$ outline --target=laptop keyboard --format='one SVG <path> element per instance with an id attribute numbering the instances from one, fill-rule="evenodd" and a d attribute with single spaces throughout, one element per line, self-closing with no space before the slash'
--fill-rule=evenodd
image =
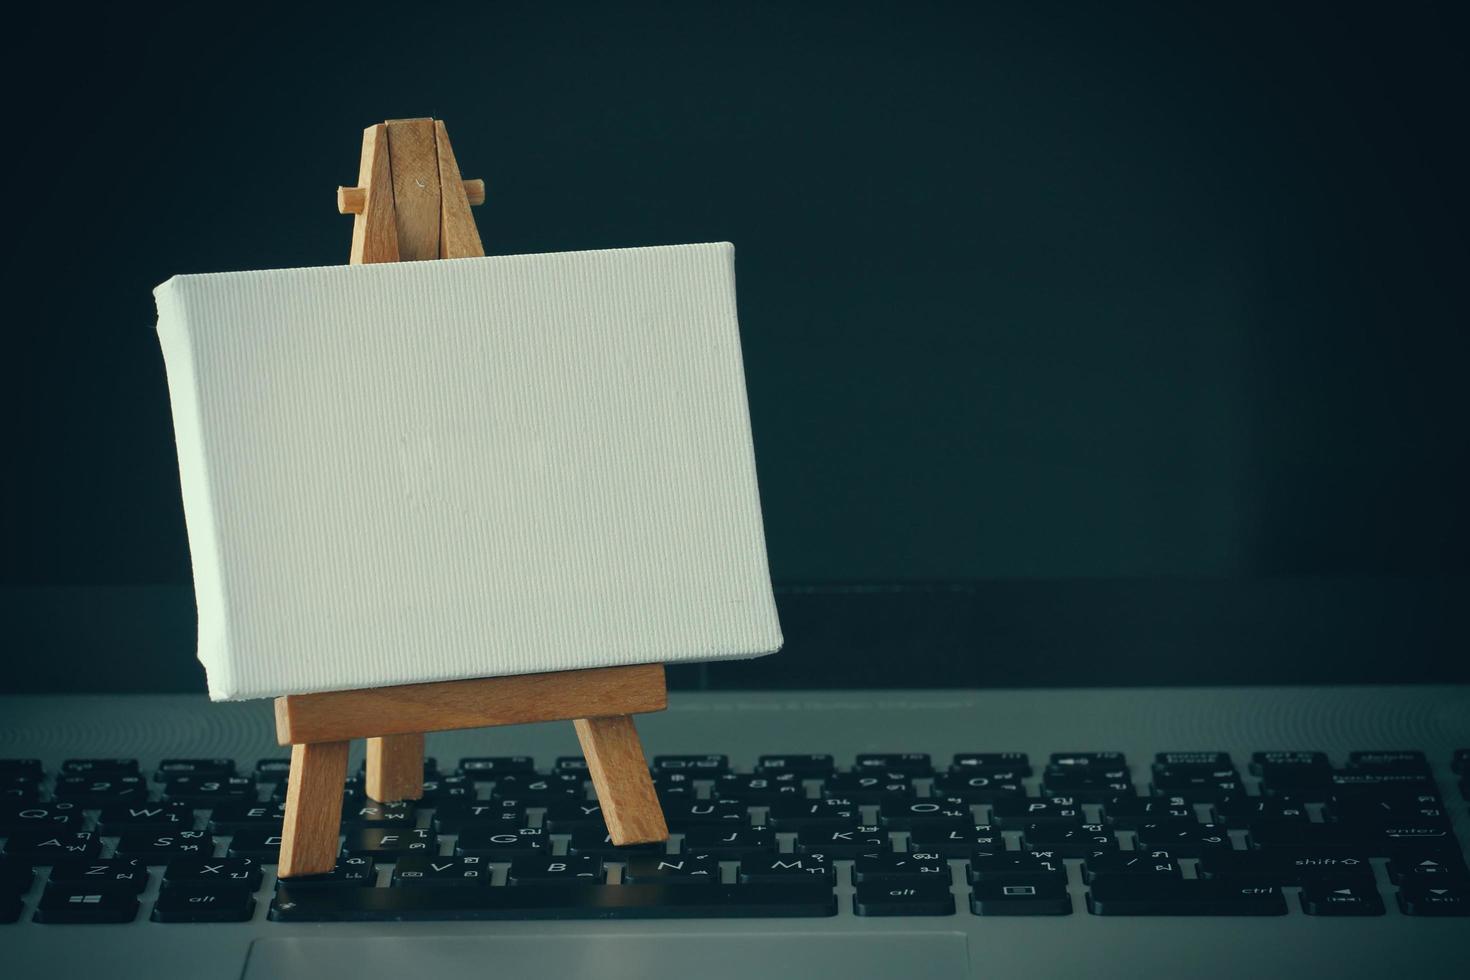
<path id="1" fill-rule="evenodd" d="M 365 799 L 360 770 L 345 786 L 341 856 L 331 874 L 276 882 L 287 759 L 166 758 L 149 772 L 133 759 L 68 759 L 54 772 L 32 759 L 0 759 L 0 922 L 85 923 L 317 922 L 668 918 L 879 916 L 1280 916 L 1377 916 L 1391 903 L 1407 916 L 1470 916 L 1470 878 L 1450 817 L 1470 796 L 1470 749 L 1448 760 L 1457 784 L 1443 792 L 1422 751 L 1360 751 L 1338 760 L 1311 750 L 1260 751 L 1241 761 L 1221 752 L 1163 751 L 1141 765 L 1108 750 L 1054 754 L 1042 762 L 1017 752 L 966 752 L 938 762 L 921 753 L 764 755 L 744 769 L 720 754 L 655 756 L 651 768 L 673 838 L 666 845 L 612 846 L 580 758 L 481 757 L 460 759 L 451 770 L 426 759 L 423 800 L 382 804 Z M 1068 884 L 1079 882 L 1085 908 L 1075 908 Z"/>

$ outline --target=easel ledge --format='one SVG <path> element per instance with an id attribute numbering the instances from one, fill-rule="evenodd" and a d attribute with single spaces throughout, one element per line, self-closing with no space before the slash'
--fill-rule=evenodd
<path id="1" fill-rule="evenodd" d="M 279 878 L 330 873 L 336 865 L 349 743 L 356 738 L 367 738 L 366 791 L 372 799 L 383 802 L 423 797 L 424 732 L 572 719 L 612 842 L 620 845 L 667 840 L 668 831 L 632 716 L 667 708 L 667 690 L 663 664 L 645 664 L 283 696 L 275 704 L 278 740 L 292 749 L 278 870 Z M 485 254 L 470 208 L 486 198 L 482 180 L 463 180 L 442 120 L 404 119 L 373 125 L 364 130 L 358 187 L 338 189 L 338 210 L 355 215 L 350 264 L 474 257 Z"/>
<path id="2" fill-rule="evenodd" d="M 526 723 L 654 712 L 667 708 L 665 671 L 662 664 L 587 669 L 285 696 L 275 699 L 277 741 L 283 746 Z"/>

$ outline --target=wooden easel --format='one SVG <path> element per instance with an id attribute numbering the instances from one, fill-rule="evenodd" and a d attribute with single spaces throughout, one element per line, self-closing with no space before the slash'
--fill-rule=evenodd
<path id="1" fill-rule="evenodd" d="M 422 797 L 425 732 L 572 719 L 614 845 L 667 840 L 668 832 L 631 714 L 663 710 L 668 705 L 663 665 L 648 664 L 277 697 L 275 711 L 278 742 L 292 748 L 278 876 L 283 878 L 331 872 L 336 864 L 349 743 L 355 738 L 367 738 L 366 791 L 377 802 Z M 358 187 L 338 187 L 338 211 L 355 215 L 350 260 L 352 264 L 484 256 L 470 206 L 484 202 L 484 182 L 463 180 L 442 121 L 409 118 L 370 126 L 364 132 Z"/>

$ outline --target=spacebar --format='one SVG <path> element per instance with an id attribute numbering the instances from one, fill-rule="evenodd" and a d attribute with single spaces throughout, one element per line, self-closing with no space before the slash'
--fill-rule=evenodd
<path id="1" fill-rule="evenodd" d="M 508 919 L 614 919 L 835 916 L 837 904 L 830 886 L 805 882 L 789 884 L 716 885 L 696 884 L 641 884 L 619 885 L 579 884 L 488 886 L 409 887 L 328 889 L 293 889 L 285 882 L 278 887 L 268 917 L 279 922 L 430 921 Z"/>

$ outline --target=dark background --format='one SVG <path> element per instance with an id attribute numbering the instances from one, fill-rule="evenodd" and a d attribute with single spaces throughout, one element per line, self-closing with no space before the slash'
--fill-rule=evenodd
<path id="1" fill-rule="evenodd" d="M 491 254 L 724 240 L 736 243 L 743 338 L 770 553 L 790 650 L 772 661 L 682 670 L 677 681 L 713 686 L 1468 681 L 1465 372 L 1470 352 L 1467 5 L 1300 3 L 487 3 L 450 7 L 132 5 L 11 11 L 6 54 L 4 433 L 0 611 L 8 633 L 4 689 L 197 689 L 188 553 L 150 288 L 174 274 L 345 262 L 351 221 L 334 213 L 333 188 L 355 179 L 362 126 L 389 117 L 445 118 L 463 170 L 490 187 L 476 218 Z"/>

